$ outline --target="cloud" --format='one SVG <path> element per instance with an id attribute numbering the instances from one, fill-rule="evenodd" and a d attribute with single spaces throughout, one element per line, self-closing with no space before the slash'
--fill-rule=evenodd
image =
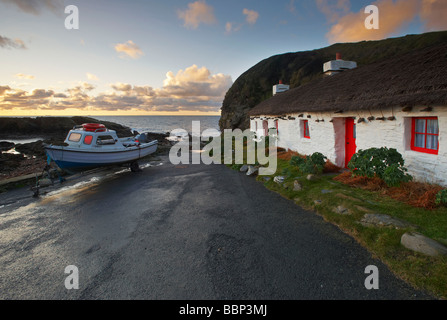
<path id="1" fill-rule="evenodd" d="M 90 80 L 94 81 L 98 81 L 100 79 L 95 75 L 90 73 L 86 73 L 87 79 Z"/>
<path id="2" fill-rule="evenodd" d="M 447 19 L 445 19 L 445 12 L 447 12 L 447 2 L 443 0 L 378 0 L 371 3 L 379 8 L 379 21 L 380 25 L 378 30 L 369 30 L 365 28 L 364 23 L 368 15 L 364 11 L 364 7 L 358 12 L 350 12 L 350 1 L 346 0 L 315 0 L 320 11 L 326 15 L 327 20 L 332 26 L 326 36 L 331 43 L 340 42 L 353 42 L 367 40 L 380 40 L 391 36 L 413 21 L 418 15 L 424 25 L 425 31 L 445 30 L 447 27 Z"/>
<path id="3" fill-rule="evenodd" d="M 296 15 L 297 11 L 295 3 L 295 0 L 290 0 L 289 4 L 286 5 L 287 10 L 291 13 L 295 15 Z"/>
<path id="4" fill-rule="evenodd" d="M 225 34 L 231 34 L 231 33 L 239 31 L 242 27 L 242 24 L 238 23 L 231 22 L 227 22 L 225 26 Z"/>
<path id="5" fill-rule="evenodd" d="M 7 91 L 11 90 L 12 89 L 8 86 L 0 86 L 0 95 L 2 95 Z"/>
<path id="6" fill-rule="evenodd" d="M 4 37 L 0 35 L 0 46 L 1 48 L 10 49 L 27 49 L 27 48 L 22 40 L 18 39 L 13 39 L 15 40 L 9 39 L 11 38 Z"/>
<path id="7" fill-rule="evenodd" d="M 39 15 L 42 11 L 47 9 L 57 14 L 63 14 L 63 0 L 0 0 L 0 2 L 10 5 L 15 6 L 23 12 L 35 15 Z"/>
<path id="8" fill-rule="evenodd" d="M 447 1 L 443 0 L 422 0 L 422 8 L 420 14 L 421 19 L 424 24 L 425 31 L 432 31 L 447 30 L 447 21 L 446 17 L 447 11 Z"/>
<path id="9" fill-rule="evenodd" d="M 197 29 L 201 23 L 208 24 L 213 24 L 217 21 L 215 16 L 213 7 L 207 5 L 205 1 L 196 1 L 188 4 L 188 9 L 183 11 L 179 10 L 178 13 L 178 17 L 184 21 L 184 27 L 193 29 Z"/>
<path id="10" fill-rule="evenodd" d="M 243 8 L 243 14 L 246 15 L 246 20 L 250 25 L 254 25 L 257 21 L 259 17 L 259 13 L 253 10 L 250 10 L 245 8 L 244 10 Z"/>
<path id="11" fill-rule="evenodd" d="M 17 78 L 22 79 L 26 79 L 30 80 L 35 79 L 35 77 L 31 75 L 21 74 L 23 73 L 19 73 L 14 76 Z"/>
<path id="12" fill-rule="evenodd" d="M 247 24 L 253 25 L 256 23 L 259 17 L 259 13 L 255 11 L 247 9 L 243 9 L 243 13 L 246 17 L 245 18 Z M 244 23 L 228 22 L 227 22 L 225 26 L 225 34 L 230 34 L 239 31 L 244 25 Z"/>
<path id="13" fill-rule="evenodd" d="M 319 10 L 325 15 L 327 19 L 330 23 L 334 23 L 342 17 L 349 13 L 350 9 L 350 0 L 316 0 L 316 3 Z"/>
<path id="14" fill-rule="evenodd" d="M 226 93 L 233 83 L 231 77 L 220 73 L 213 75 L 209 69 L 193 65 L 183 70 L 175 72 L 170 71 L 166 73 L 166 77 L 161 88 L 153 88 L 149 86 L 139 86 L 120 82 L 110 85 L 112 90 L 106 93 L 92 94 L 95 86 L 86 82 L 81 82 L 77 85 L 68 89 L 64 92 L 56 92 L 52 90 L 36 89 L 30 92 L 7 86 L 0 86 L 0 110 L 10 110 L 15 108 L 23 110 L 59 110 L 70 109 L 115 111 L 138 110 L 142 112 L 149 111 L 189 111 L 218 112 L 222 106 L 222 102 Z"/>
<path id="15" fill-rule="evenodd" d="M 130 40 L 125 43 L 115 45 L 115 48 L 116 52 L 120 53 L 120 57 L 122 58 L 129 57 L 133 59 L 137 59 L 141 57 L 144 53 L 142 51 L 133 41 Z"/>
<path id="16" fill-rule="evenodd" d="M 111 86 L 114 90 L 119 91 L 126 92 L 130 92 L 132 89 L 132 85 L 128 84 L 120 83 L 116 83 L 118 84 L 112 84 Z"/>

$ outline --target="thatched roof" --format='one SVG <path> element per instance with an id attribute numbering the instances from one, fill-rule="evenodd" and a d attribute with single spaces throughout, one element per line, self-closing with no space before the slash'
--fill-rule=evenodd
<path id="1" fill-rule="evenodd" d="M 423 105 L 431 106 L 438 105 L 447 105 L 447 43 L 430 47 L 380 62 L 360 67 L 332 76 L 322 78 L 280 94 L 262 102 L 249 112 L 249 116 L 270 115 L 281 115 L 302 112 L 326 112 L 366 110 Z"/>

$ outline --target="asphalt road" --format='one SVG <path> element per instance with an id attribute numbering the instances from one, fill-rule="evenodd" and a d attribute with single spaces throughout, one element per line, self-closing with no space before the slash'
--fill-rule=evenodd
<path id="1" fill-rule="evenodd" d="M 94 299 L 237 300 L 365 299 L 424 299 L 429 297 L 396 278 L 381 262 L 375 259 L 353 239 L 314 213 L 303 210 L 292 202 L 268 190 L 253 178 L 221 166 L 189 165 L 173 166 L 164 157 L 139 173 L 104 171 L 74 177 L 61 186 L 54 187 L 38 200 L 31 199 L 31 192 L 23 189 L 0 194 L 0 299 Z M 378 266 L 379 273 L 379 290 L 367 290 L 364 284 L 366 277 L 365 268 L 370 265 Z M 71 264 L 79 269 L 79 290 L 67 290 L 64 284 L 67 276 L 64 271 Z"/>

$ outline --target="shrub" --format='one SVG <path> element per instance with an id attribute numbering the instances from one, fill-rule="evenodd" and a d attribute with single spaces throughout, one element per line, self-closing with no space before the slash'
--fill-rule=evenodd
<path id="1" fill-rule="evenodd" d="M 436 195 L 436 198 L 435 202 L 438 206 L 439 205 L 443 204 L 441 205 L 447 206 L 447 189 L 442 189 L 444 190 L 440 190 Z"/>
<path id="2" fill-rule="evenodd" d="M 317 152 L 309 156 L 304 157 L 295 156 L 290 160 L 290 164 L 298 167 L 299 171 L 305 174 L 322 174 L 326 161 L 326 157 L 322 154 Z"/>
<path id="3" fill-rule="evenodd" d="M 352 171 L 354 175 L 370 177 L 378 177 L 385 181 L 388 186 L 398 186 L 403 182 L 407 182 L 412 180 L 412 177 L 405 172 L 409 171 L 404 167 L 404 160 L 401 154 L 395 149 L 381 148 L 372 148 L 365 150 L 361 150 L 353 156 L 347 167 Z"/>

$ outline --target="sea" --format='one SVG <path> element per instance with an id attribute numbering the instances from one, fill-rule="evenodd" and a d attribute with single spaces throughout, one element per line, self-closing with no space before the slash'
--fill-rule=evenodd
<path id="1" fill-rule="evenodd" d="M 209 129 L 214 129 L 219 131 L 219 122 L 220 116 L 91 116 L 98 120 L 114 122 L 130 128 L 140 132 L 144 132 L 165 133 L 179 130 L 179 129 L 187 131 L 188 133 L 192 133 L 192 128 L 193 122 L 200 122 L 200 132 Z"/>

